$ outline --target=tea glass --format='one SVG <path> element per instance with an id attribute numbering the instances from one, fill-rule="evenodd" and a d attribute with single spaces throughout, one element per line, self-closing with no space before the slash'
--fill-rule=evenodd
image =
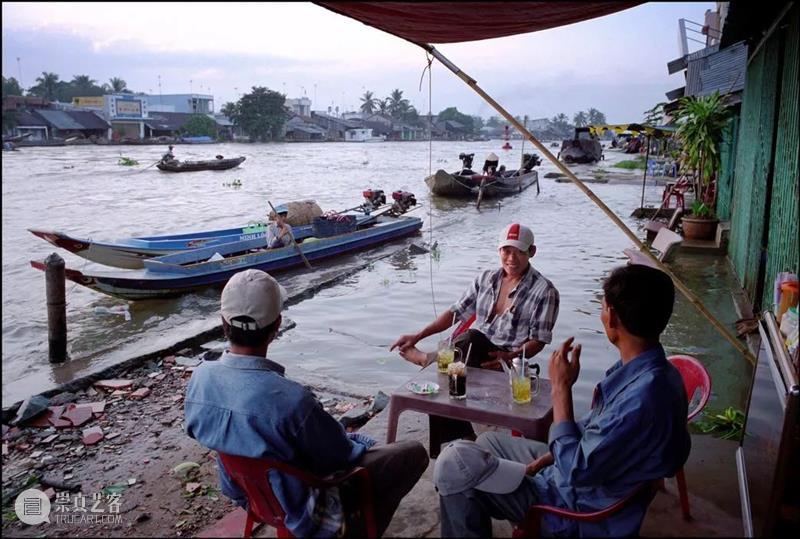
<path id="1" fill-rule="evenodd" d="M 452 346 L 452 344 L 447 341 L 442 341 L 437 352 L 437 368 L 439 373 L 446 374 L 448 366 L 455 361 L 460 361 L 461 354 L 460 350 Z"/>

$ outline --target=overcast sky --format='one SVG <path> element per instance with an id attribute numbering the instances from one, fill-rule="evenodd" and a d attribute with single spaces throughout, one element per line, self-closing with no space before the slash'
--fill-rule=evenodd
<path id="1" fill-rule="evenodd" d="M 425 62 L 425 51 L 403 40 L 309 3 L 2 3 L 2 76 L 17 78 L 27 89 L 43 71 L 58 73 L 62 80 L 85 74 L 101 83 L 114 76 L 124 79 L 131 90 L 152 93 L 211 93 L 217 109 L 254 86 L 265 86 L 293 97 L 306 96 L 313 100 L 312 109 L 323 110 L 330 106 L 355 111 L 366 89 L 383 98 L 398 87 L 422 114 L 429 111 L 428 79 L 418 90 Z M 691 3 L 648 3 L 604 17 L 540 32 L 468 43 L 438 45 L 437 49 L 478 82 L 480 86 L 516 116 L 550 117 L 562 111 L 571 118 L 575 112 L 593 107 L 605 113 L 610 123 L 641 121 L 643 111 L 666 99 L 665 92 L 684 85 L 683 74 L 668 75 L 666 63 L 678 57 L 678 18 L 703 23 L 705 10 L 714 8 L 714 2 Z M 454 105 L 462 112 L 487 117 L 495 113 L 477 94 L 436 61 L 433 68 L 431 107 L 434 113 Z M 690 42 L 690 51 L 702 47 Z"/>

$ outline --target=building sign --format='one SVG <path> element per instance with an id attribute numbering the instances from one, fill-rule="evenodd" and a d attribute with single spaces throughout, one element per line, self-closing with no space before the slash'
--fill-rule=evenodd
<path id="1" fill-rule="evenodd" d="M 141 100 L 120 99 L 116 99 L 115 102 L 117 116 L 132 117 L 142 117 L 142 104 Z"/>
<path id="2" fill-rule="evenodd" d="M 73 105 L 81 107 L 96 108 L 102 109 L 104 105 L 104 96 L 94 96 L 92 97 L 74 97 L 72 101 Z"/>

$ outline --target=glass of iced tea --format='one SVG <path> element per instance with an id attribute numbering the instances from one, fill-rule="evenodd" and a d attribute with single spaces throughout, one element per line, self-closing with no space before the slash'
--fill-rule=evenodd
<path id="1" fill-rule="evenodd" d="M 463 362 L 458 361 L 450 364 L 447 369 L 449 392 L 449 396 L 454 399 L 461 400 L 466 398 L 466 387 L 467 383 L 466 366 Z"/>
<path id="2" fill-rule="evenodd" d="M 449 365 L 455 361 L 460 360 L 460 350 L 456 349 L 449 341 L 442 341 L 439 346 L 437 353 L 437 367 L 439 373 L 446 374 Z"/>

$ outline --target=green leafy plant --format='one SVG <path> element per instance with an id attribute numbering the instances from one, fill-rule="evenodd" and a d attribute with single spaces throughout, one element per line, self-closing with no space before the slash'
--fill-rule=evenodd
<path id="1" fill-rule="evenodd" d="M 120 156 L 118 164 L 122 166 L 135 166 L 139 164 L 139 162 L 134 159 L 128 157 L 122 156 Z"/>
<path id="2" fill-rule="evenodd" d="M 714 219 L 715 217 L 714 211 L 705 203 L 700 200 L 695 200 L 692 204 L 691 213 L 692 211 L 692 217 L 700 219 Z"/>
<path id="3" fill-rule="evenodd" d="M 724 411 L 718 412 L 703 412 L 704 419 L 695 423 L 695 425 L 703 434 L 711 434 L 722 439 L 741 439 L 744 427 L 745 416 L 742 411 L 729 406 Z"/>
<path id="4" fill-rule="evenodd" d="M 696 198 L 706 203 L 713 209 L 716 202 L 716 189 L 711 190 L 712 196 L 707 196 L 710 184 L 714 180 L 721 165 L 720 146 L 730 115 L 724 99 L 717 91 L 710 95 L 699 97 L 692 96 L 681 98 L 680 107 L 676 112 L 676 118 L 679 125 L 677 135 L 683 146 L 682 169 L 695 171 L 695 190 Z"/>

